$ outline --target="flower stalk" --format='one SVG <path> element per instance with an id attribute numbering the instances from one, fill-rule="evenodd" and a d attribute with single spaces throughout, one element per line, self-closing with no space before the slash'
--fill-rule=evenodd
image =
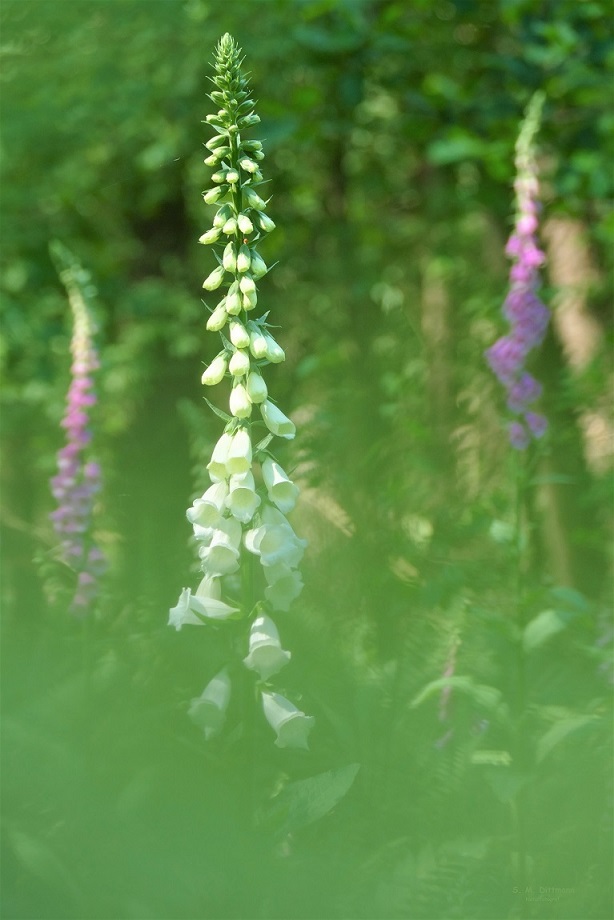
<path id="1" fill-rule="evenodd" d="M 540 439 L 547 430 L 547 419 L 533 408 L 542 393 L 542 385 L 526 368 L 527 358 L 543 341 L 549 322 L 549 311 L 538 296 L 539 270 L 545 257 L 536 240 L 540 207 L 538 171 L 535 153 L 535 137 L 540 125 L 544 95 L 540 91 L 531 98 L 516 144 L 516 176 L 514 184 L 516 196 L 516 215 L 514 228 L 506 246 L 506 253 L 513 262 L 510 272 L 510 287 L 502 309 L 510 330 L 495 342 L 486 353 L 487 362 L 505 389 L 508 409 L 516 418 L 509 423 L 508 430 L 511 445 L 518 450 L 525 450 L 531 441 Z"/>
<path id="2" fill-rule="evenodd" d="M 50 482 L 52 493 L 58 504 L 50 516 L 56 534 L 61 541 L 60 548 L 62 560 L 76 573 L 77 583 L 70 611 L 79 616 L 87 614 L 98 593 L 100 578 L 106 568 L 105 558 L 93 535 L 94 502 L 101 488 L 101 467 L 90 454 L 92 435 L 89 416 L 90 410 L 97 402 L 94 375 L 100 365 L 94 339 L 96 329 L 87 302 L 91 284 L 89 276 L 76 262 L 71 253 L 57 241 L 51 245 L 51 252 L 58 269 L 59 276 L 66 289 L 72 313 L 73 329 L 70 348 L 72 357 L 70 386 L 67 394 L 65 411 L 61 424 L 66 433 L 66 442 L 57 455 L 58 470 Z"/>
<path id="3" fill-rule="evenodd" d="M 215 133 L 207 143 L 206 165 L 214 169 L 211 187 L 203 193 L 205 203 L 217 205 L 211 228 L 201 235 L 199 242 L 212 248 L 217 263 L 202 284 L 205 290 L 218 292 L 219 302 L 211 309 L 206 329 L 220 334 L 222 348 L 202 374 L 202 384 L 209 387 L 229 381 L 228 413 L 215 410 L 227 423 L 214 447 L 207 468 L 212 484 L 187 512 L 197 543 L 204 579 L 194 595 L 187 587 L 170 613 L 169 623 L 179 629 L 184 625 L 240 619 L 240 656 L 216 678 L 192 709 L 207 738 L 218 735 L 231 697 L 233 677 L 238 671 L 256 676 L 261 709 L 277 735 L 275 743 L 282 747 L 307 747 L 307 737 L 314 721 L 269 686 L 269 679 L 286 665 L 292 655 L 283 648 L 273 613 L 287 611 L 304 586 L 298 569 L 306 544 L 295 533 L 286 516 L 294 507 L 299 492 L 268 448 L 274 437 L 289 440 L 295 437 L 295 425 L 271 399 L 263 373 L 269 364 L 285 361 L 285 354 L 271 333 L 266 313 L 257 317 L 255 310 L 259 302 L 258 283 L 270 270 L 257 248 L 276 225 L 266 213 L 268 202 L 261 194 L 264 180 L 260 167 L 264 154 L 261 141 L 245 138 L 245 132 L 259 122 L 242 65 L 241 50 L 228 33 L 220 39 L 215 52 L 212 100 L 220 109 L 205 119 Z"/>

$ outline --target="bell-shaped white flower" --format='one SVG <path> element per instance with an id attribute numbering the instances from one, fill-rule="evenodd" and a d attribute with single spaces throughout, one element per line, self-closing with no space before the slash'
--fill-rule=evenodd
<path id="1" fill-rule="evenodd" d="M 213 528 L 217 526 L 220 521 L 228 492 L 228 487 L 226 481 L 220 480 L 208 488 L 202 496 L 194 501 L 192 507 L 187 510 L 186 515 L 189 522 L 207 528 Z"/>
<path id="2" fill-rule="evenodd" d="M 231 476 L 229 482 L 229 491 L 226 500 L 226 506 L 235 519 L 244 523 L 249 523 L 252 519 L 261 502 L 260 497 L 256 494 L 253 474 L 249 471 L 244 473 Z"/>
<path id="3" fill-rule="evenodd" d="M 217 620 L 230 618 L 239 612 L 238 608 L 232 607 L 216 597 L 208 596 L 207 592 L 212 590 L 208 581 L 203 588 L 203 583 L 207 579 L 203 579 L 195 595 L 193 595 L 190 588 L 184 588 L 181 593 L 177 605 L 169 610 L 169 618 L 168 625 L 173 625 L 178 632 L 185 625 L 203 625 L 208 618 Z"/>
<path id="4" fill-rule="evenodd" d="M 291 658 L 291 653 L 282 649 L 278 632 L 273 619 L 263 614 L 255 618 L 251 626 L 249 640 L 249 654 L 243 660 L 246 667 L 257 672 L 263 680 L 267 680 L 283 668 Z"/>
<path id="5" fill-rule="evenodd" d="M 267 427 L 271 433 L 278 436 L 289 440 L 295 438 L 296 429 L 294 423 L 276 406 L 267 399 L 260 407 L 263 419 Z"/>
<path id="6" fill-rule="evenodd" d="M 215 531 L 208 546 L 200 546 L 199 555 L 202 560 L 202 566 L 204 573 L 212 575 L 226 575 L 237 571 L 239 567 L 239 549 L 242 535 L 241 524 L 233 518 L 222 519 Z"/>
<path id="7" fill-rule="evenodd" d="M 218 576 L 205 575 L 201 581 L 195 593 L 190 600 L 192 610 L 211 620 L 225 620 L 231 618 L 240 613 L 239 608 L 234 607 L 221 600 L 221 588 Z"/>
<path id="8" fill-rule="evenodd" d="M 229 445 L 226 457 L 226 469 L 227 475 L 232 475 L 244 473 L 251 469 L 252 459 L 252 449 L 251 440 L 248 429 L 242 427 L 237 429 L 233 436 Z"/>
<path id="9" fill-rule="evenodd" d="M 278 562 L 271 566 L 263 566 L 263 570 L 267 584 L 265 591 L 265 598 L 275 610 L 287 612 L 296 598 L 301 594 L 304 585 L 299 571 L 290 567 L 284 563 Z"/>
<path id="10" fill-rule="evenodd" d="M 314 725 L 315 719 L 301 711 L 288 700 L 279 694 L 262 692 L 262 698 L 264 714 L 268 722 L 277 734 L 275 744 L 280 748 L 297 748 L 308 749 L 308 736 Z"/>
<path id="11" fill-rule="evenodd" d="M 262 474 L 269 498 L 283 514 L 288 514 L 294 507 L 299 493 L 299 489 L 288 477 L 280 465 L 271 458 L 267 456 L 262 465 Z"/>
<path id="12" fill-rule="evenodd" d="M 220 352 L 213 360 L 203 373 L 201 379 L 202 384 L 210 386 L 218 384 L 223 378 L 226 372 L 227 366 L 227 356 L 225 352 Z"/>
<path id="13" fill-rule="evenodd" d="M 252 404 L 247 393 L 246 387 L 242 384 L 236 384 L 233 388 L 230 395 L 229 404 L 231 414 L 237 418 L 246 418 L 250 416 L 252 411 Z"/>
<path id="14" fill-rule="evenodd" d="M 211 459 L 206 467 L 213 482 L 221 481 L 226 478 L 226 464 L 229 448 L 233 437 L 229 433 L 224 432 L 214 447 Z"/>
<path id="15" fill-rule="evenodd" d="M 244 536 L 244 545 L 248 551 L 260 556 L 262 566 L 271 566 L 281 562 L 292 569 L 299 564 L 304 552 L 307 542 L 298 538 L 287 521 L 283 518 L 283 523 L 266 521 L 258 527 L 247 531 Z"/>
<path id="16" fill-rule="evenodd" d="M 250 359 L 248 353 L 244 350 L 237 348 L 229 361 L 228 368 L 231 374 L 236 377 L 243 376 L 249 372 L 250 368 Z"/>
<path id="17" fill-rule="evenodd" d="M 200 697 L 193 699 L 188 711 L 189 716 L 204 732 L 206 741 L 219 733 L 224 724 L 231 694 L 231 684 L 230 677 L 225 667 L 208 683 Z"/>

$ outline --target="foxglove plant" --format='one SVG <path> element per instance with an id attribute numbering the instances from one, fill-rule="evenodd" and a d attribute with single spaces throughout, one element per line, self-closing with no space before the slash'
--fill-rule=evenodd
<path id="1" fill-rule="evenodd" d="M 266 213 L 267 203 L 257 191 L 264 180 L 259 165 L 264 157 L 261 141 L 244 138 L 244 131 L 261 121 L 253 109 L 247 80 L 241 70 L 241 50 L 229 34 L 223 36 L 216 47 L 214 87 L 209 97 L 220 109 L 205 119 L 216 134 L 206 143 L 209 153 L 204 163 L 214 169 L 212 187 L 203 193 L 205 203 L 219 205 L 211 227 L 198 241 L 213 246 L 217 264 L 204 281 L 203 289 L 224 293 L 210 314 L 206 328 L 221 335 L 221 350 L 201 375 L 203 386 L 214 386 L 227 379 L 231 385 L 228 414 L 213 409 L 227 424 L 215 446 L 207 468 L 212 485 L 186 510 L 198 547 L 203 577 L 195 593 L 184 587 L 177 605 L 170 612 L 169 624 L 178 629 L 187 624 L 203 625 L 239 619 L 243 626 L 241 659 L 223 669 L 192 704 L 190 713 L 209 739 L 221 730 L 231 696 L 233 670 L 256 673 L 263 711 L 275 734 L 278 747 L 307 747 L 307 737 L 315 721 L 269 687 L 268 680 L 288 663 L 291 653 L 282 648 L 277 627 L 270 614 L 287 611 L 304 586 L 298 568 L 307 543 L 296 535 L 286 516 L 294 508 L 299 491 L 268 449 L 273 437 L 289 440 L 295 437 L 295 425 L 270 399 L 262 371 L 267 365 L 284 361 L 285 354 L 270 332 L 266 313 L 256 318 L 258 299 L 257 283 L 269 270 L 256 247 L 276 226 Z M 265 435 L 259 440 L 258 427 Z"/>
<path id="2" fill-rule="evenodd" d="M 510 273 L 510 288 L 503 306 L 503 313 L 509 324 L 509 331 L 495 342 L 486 353 L 488 363 L 506 391 L 508 410 L 518 417 L 509 424 L 510 442 L 515 449 L 524 450 L 532 439 L 541 439 L 547 428 L 547 418 L 534 410 L 534 405 L 541 395 L 542 387 L 538 380 L 525 368 L 529 354 L 542 343 L 549 321 L 549 311 L 537 294 L 539 283 L 539 269 L 545 258 L 536 241 L 540 206 L 538 199 L 539 187 L 534 138 L 539 127 L 544 96 L 537 92 L 530 102 L 516 144 L 516 178 L 514 184 L 516 196 L 516 216 L 514 229 L 507 243 L 506 254 L 514 261 Z"/>
<path id="3" fill-rule="evenodd" d="M 57 454 L 58 472 L 51 478 L 51 491 L 59 506 L 50 515 L 55 531 L 61 542 L 60 549 L 62 560 L 77 573 L 77 585 L 70 609 L 76 614 L 86 614 L 98 592 L 100 577 L 106 568 L 105 559 L 93 536 L 93 513 L 95 499 L 101 488 L 101 466 L 89 455 L 92 436 L 88 411 L 97 403 L 94 375 L 100 364 L 94 340 L 95 326 L 86 300 L 90 283 L 89 276 L 77 263 L 65 247 L 56 242 L 51 250 L 62 281 L 67 291 L 73 319 L 71 381 L 67 395 L 65 412 L 61 424 L 66 432 L 66 443 Z"/>

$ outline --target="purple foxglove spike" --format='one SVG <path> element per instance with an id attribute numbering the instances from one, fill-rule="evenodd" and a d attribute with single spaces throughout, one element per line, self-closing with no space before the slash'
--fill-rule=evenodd
<path id="1" fill-rule="evenodd" d="M 503 314 L 509 324 L 509 331 L 492 345 L 485 353 L 486 360 L 506 392 L 508 410 L 522 418 L 507 425 L 511 446 L 518 450 L 525 450 L 532 439 L 541 439 L 547 428 L 547 418 L 529 409 L 542 393 L 541 385 L 526 369 L 527 357 L 543 342 L 549 321 L 549 312 L 538 296 L 539 268 L 546 258 L 536 242 L 540 204 L 538 200 L 539 186 L 533 139 L 539 126 L 543 101 L 543 94 L 536 94 L 530 102 L 516 145 L 516 178 L 514 184 L 517 209 L 515 225 L 506 246 L 505 253 L 513 262 L 510 272 L 510 288 L 503 305 Z"/>
<path id="2" fill-rule="evenodd" d="M 66 431 L 66 443 L 57 453 L 57 472 L 51 479 L 51 490 L 59 505 L 50 515 L 56 534 L 62 538 L 60 550 L 63 559 L 77 574 L 77 583 L 71 606 L 72 613 L 83 615 L 89 611 L 98 593 L 98 582 L 106 567 L 103 552 L 96 546 L 92 534 L 94 497 L 101 489 L 101 472 L 99 464 L 88 456 L 86 450 L 92 439 L 88 410 L 97 403 L 94 374 L 99 365 L 94 339 L 94 325 L 83 292 L 81 282 L 85 276 L 72 257 L 61 244 L 53 244 L 52 254 L 59 267 L 59 273 L 67 291 L 73 317 L 71 380 L 66 399 L 66 409 L 60 426 Z"/>

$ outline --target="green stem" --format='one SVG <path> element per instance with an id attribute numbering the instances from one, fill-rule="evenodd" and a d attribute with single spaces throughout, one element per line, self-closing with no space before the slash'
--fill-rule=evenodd
<path id="1" fill-rule="evenodd" d="M 517 633 L 515 650 L 514 736 L 513 741 L 514 757 L 521 781 L 525 783 L 528 766 L 527 749 L 525 738 L 525 723 L 527 699 L 526 670 L 526 662 L 523 641 L 523 635 L 526 624 L 525 573 L 527 546 L 525 493 L 527 473 L 524 454 L 516 453 L 515 512 L 515 535 L 514 558 L 515 580 L 515 602 Z M 518 791 L 512 806 L 517 859 L 518 886 L 521 894 L 520 915 L 523 919 L 529 917 L 529 903 L 526 897 L 528 870 L 527 862 L 526 791 L 523 785 Z"/>

